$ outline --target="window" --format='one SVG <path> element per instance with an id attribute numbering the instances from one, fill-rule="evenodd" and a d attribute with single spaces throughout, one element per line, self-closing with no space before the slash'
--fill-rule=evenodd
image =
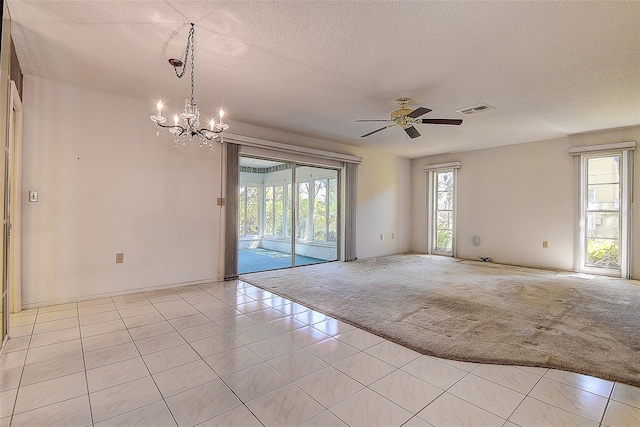
<path id="1" fill-rule="evenodd" d="M 333 242 L 337 241 L 337 178 L 328 178 L 324 179 L 315 180 L 314 207 L 313 212 L 314 240 L 321 241 Z"/>
<path id="2" fill-rule="evenodd" d="M 300 166 L 301 173 L 300 180 L 292 184 L 284 174 L 277 175 L 281 170 L 268 171 L 267 168 L 255 168 L 245 171 L 247 180 L 240 182 L 238 196 L 238 224 L 239 236 L 246 237 L 262 236 L 276 240 L 290 240 L 292 232 L 292 208 L 296 208 L 295 231 L 295 239 L 304 243 L 326 242 L 335 245 L 338 239 L 338 170 Z M 295 199 L 291 198 L 293 190 L 296 190 Z"/>
<path id="3" fill-rule="evenodd" d="M 285 213 L 284 217 L 286 222 L 286 237 L 289 238 L 291 237 L 291 208 L 292 189 L 292 185 L 289 183 L 286 187 L 286 197 L 285 201 L 286 201 L 284 209 Z"/>
<path id="4" fill-rule="evenodd" d="M 311 214 L 310 206 L 309 187 L 309 182 L 300 182 L 298 185 L 297 210 L 298 217 L 296 227 L 296 238 L 298 239 L 309 240 L 310 223 L 309 219 Z"/>
<path id="5" fill-rule="evenodd" d="M 325 178 L 323 179 L 313 179 L 308 182 L 298 182 L 298 219 L 296 227 L 297 239 L 312 241 L 337 242 L 337 178 Z"/>
<path id="6" fill-rule="evenodd" d="M 435 234 L 435 246 L 433 250 L 443 252 L 452 252 L 453 246 L 453 197 L 454 193 L 453 186 L 453 170 L 434 172 L 435 187 L 434 192 L 435 198 L 434 202 Z"/>
<path id="7" fill-rule="evenodd" d="M 286 219 L 284 205 L 285 201 L 284 192 L 283 186 L 275 186 L 274 189 L 274 235 L 281 236 L 283 235 L 283 223 Z"/>
<path id="8" fill-rule="evenodd" d="M 632 243 L 631 218 L 631 190 L 633 179 L 633 160 L 636 141 L 586 146 L 570 147 L 568 152 L 576 158 L 575 164 L 579 175 L 576 197 L 579 213 L 576 219 L 576 229 L 580 229 L 576 236 L 574 255 L 574 271 L 630 278 L 630 248 Z"/>
<path id="9" fill-rule="evenodd" d="M 584 214 L 586 219 L 585 236 L 585 266 L 594 267 L 620 269 L 621 252 L 620 235 L 621 227 L 621 216 L 620 205 L 621 187 L 620 154 L 602 156 L 584 156 L 584 173 L 585 177 L 584 188 L 586 192 L 586 204 Z"/>
<path id="10" fill-rule="evenodd" d="M 316 240 L 327 240 L 327 219 L 328 221 L 327 211 L 329 206 L 327 196 L 327 179 L 314 180 L 315 185 L 313 219 L 314 232 L 313 239 Z"/>
<path id="11" fill-rule="evenodd" d="M 260 213 L 259 209 L 260 203 L 260 187 L 240 185 L 238 205 L 239 211 L 239 219 L 238 223 L 240 236 L 255 235 L 260 234 Z"/>
<path id="12" fill-rule="evenodd" d="M 327 217 L 327 241 L 333 242 L 337 242 L 338 226 L 337 219 L 338 213 L 338 186 L 337 179 L 328 179 L 328 186 Z"/>
<path id="13" fill-rule="evenodd" d="M 284 203 L 284 196 L 283 185 L 278 186 L 269 186 L 265 187 L 264 203 L 265 211 L 264 230 L 263 234 L 267 236 L 283 236 L 283 222 L 285 218 Z"/>
<path id="14" fill-rule="evenodd" d="M 428 190 L 427 199 L 428 203 L 427 230 L 427 253 L 451 256 L 455 256 L 455 231 L 456 219 L 455 210 L 457 170 L 462 166 L 458 161 L 449 163 L 425 166 L 424 170 L 428 172 L 427 186 Z"/>
<path id="15" fill-rule="evenodd" d="M 273 187 L 266 187 L 265 190 L 264 202 L 265 206 L 265 215 L 264 230 L 263 234 L 271 236 L 274 235 L 274 194 Z"/>

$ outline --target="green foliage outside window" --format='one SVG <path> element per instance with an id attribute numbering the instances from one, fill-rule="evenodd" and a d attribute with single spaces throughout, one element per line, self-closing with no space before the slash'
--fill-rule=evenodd
<path id="1" fill-rule="evenodd" d="M 314 207 L 313 215 L 314 233 L 313 239 L 326 241 L 327 227 L 326 225 L 328 205 L 327 194 L 327 182 L 326 178 L 321 180 L 315 180 Z"/>
<path id="2" fill-rule="evenodd" d="M 620 267 L 619 259 L 620 253 L 619 245 L 617 240 L 599 239 L 588 239 L 587 244 L 587 254 L 588 258 L 587 263 L 591 265 L 603 267 Z"/>
<path id="3" fill-rule="evenodd" d="M 307 236 L 309 226 L 308 222 L 309 216 L 309 182 L 298 183 L 298 217 L 297 222 L 296 237 L 299 239 L 308 239 L 308 234 Z"/>

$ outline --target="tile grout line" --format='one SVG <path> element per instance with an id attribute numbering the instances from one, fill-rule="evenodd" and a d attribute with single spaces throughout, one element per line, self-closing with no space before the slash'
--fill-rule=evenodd
<path id="1" fill-rule="evenodd" d="M 78 320 L 81 350 L 83 362 L 86 390 L 87 388 L 87 396 L 92 427 L 95 423 L 94 421 L 93 410 L 91 403 L 91 393 L 89 392 L 88 375 L 85 356 L 83 341 L 82 331 L 80 323 L 80 315 L 78 311 Z"/>
<path id="2" fill-rule="evenodd" d="M 174 329 L 174 331 L 179 334 L 181 338 L 185 340 L 186 344 L 188 344 L 192 349 L 208 367 L 217 375 L 219 380 L 221 380 L 224 385 L 233 393 L 241 404 L 241 406 L 243 406 L 252 413 L 257 420 L 262 424 L 264 425 L 258 418 L 246 405 L 240 398 L 233 390 L 224 380 L 221 376 L 217 374 L 213 368 L 203 359 L 205 358 L 201 356 L 191 344 L 190 342 L 185 339 L 170 321 L 171 320 L 167 319 L 158 309 L 158 311 L 165 319 Z M 176 293 L 180 298 L 180 299 L 188 304 L 193 308 L 198 311 L 198 313 L 203 315 L 208 318 L 209 321 L 218 327 L 220 327 L 223 332 L 218 335 L 224 334 L 228 334 L 228 331 L 227 331 L 222 328 L 213 320 L 209 318 L 203 313 L 194 306 L 190 302 L 186 300 L 180 295 Z M 175 421 L 177 425 L 178 424 L 174 414 L 169 406 L 166 402 L 166 398 L 163 396 L 161 392 L 160 393 L 164 402 L 171 414 Z M 231 308 L 233 308 L 227 303 L 223 301 L 219 298 L 214 295 L 210 294 L 207 292 L 208 294 L 222 302 Z M 221 413 L 211 418 L 214 418 L 230 411 L 240 406 L 240 405 L 235 407 Z M 156 386 L 157 388 L 157 383 L 155 383 L 155 379 L 154 379 L 152 374 L 149 371 L 150 375 Z M 142 357 L 144 364 L 145 362 L 145 366 L 147 366 L 147 370 L 149 370 L 143 357 Z M 197 387 L 196 385 L 196 387 L 192 387 L 187 390 L 191 390 Z M 241 343 L 243 348 L 244 346 L 246 349 L 246 345 Z M 150 301 L 150 302 L 155 308 L 155 304 Z M 201 421 L 204 422 L 208 421 L 211 419 L 207 420 Z M 206 290 L 202 291 L 206 292 Z M 183 316 L 181 317 L 185 317 L 187 316 Z M 135 345 L 135 341 L 134 339 L 134 343 Z M 172 369 L 174 368 L 170 368 L 168 369 Z M 160 391 L 159 389 L 158 387 L 158 391 Z M 166 302 L 168 301 L 163 301 Z M 132 339 L 133 341 L 133 336 Z M 136 347 L 137 349 L 137 344 Z M 250 351 L 249 349 L 247 348 Z"/>
<path id="3" fill-rule="evenodd" d="M 235 392 L 224 380 L 221 376 L 220 378 L 223 382 L 239 400 L 246 409 L 253 414 L 255 418 L 263 425 L 265 424 L 258 418 L 258 417 L 247 405 L 249 402 L 257 399 L 271 393 L 281 389 L 290 385 L 292 385 L 305 395 L 309 397 L 311 399 L 316 402 L 325 410 L 331 412 L 334 416 L 338 417 L 330 411 L 330 409 L 326 407 L 319 402 L 299 387 L 296 383 L 285 376 L 269 363 L 269 360 L 267 360 L 256 354 L 257 357 L 258 357 L 265 363 L 273 369 L 274 369 L 278 372 L 285 378 L 289 381 L 286 385 L 279 387 L 266 393 L 256 397 L 247 402 L 244 402 Z M 288 314 L 282 311 L 278 310 L 276 309 L 278 308 L 268 306 L 267 310 L 268 308 L 273 309 L 282 313 L 286 315 L 285 316 L 280 318 L 288 318 L 286 317 L 293 319 L 293 317 L 297 313 Z M 271 331 L 276 333 L 275 337 L 276 336 L 282 338 L 282 334 L 277 331 L 273 330 L 272 329 L 267 327 Z M 255 354 L 252 350 L 248 348 L 246 344 L 242 343 L 242 347 L 246 348 L 249 351 L 253 354 Z M 298 349 L 301 350 L 305 351 L 309 354 L 311 355 L 303 346 Z M 312 416 L 308 419 L 303 421 L 303 423 L 313 418 L 319 414 Z M 266 326 L 263 324 L 267 322 L 258 322 L 258 324 L 263 326 L 266 327 Z M 269 337 L 256 341 L 257 342 L 262 341 L 273 337 Z M 248 297 L 253 299 L 254 298 L 248 295 L 249 294 L 244 294 L 243 292 L 239 292 L 247 296 Z M 234 374 L 240 372 L 245 369 L 241 369 L 241 370 L 235 372 L 231 374 Z M 258 300 L 254 299 L 254 301 L 261 302 L 261 304 L 263 300 Z M 284 304 L 283 306 L 279 306 L 279 307 L 283 307 L 288 304 Z M 347 398 L 353 396 L 351 395 L 342 400 L 344 400 Z M 246 315 L 248 314 L 242 313 L 242 315 Z M 310 325 L 306 325 L 305 323 L 305 326 L 312 326 Z M 284 333 L 287 333 L 292 331 L 288 331 Z M 314 373 L 312 373 L 308 375 L 312 375 Z M 287 340 L 288 341 L 292 342 L 293 341 Z M 333 366 L 329 364 L 328 366 Z M 249 366 L 248 368 L 244 368 L 246 369 L 250 368 Z M 339 416 L 338 419 L 340 419 Z M 256 310 L 259 311 L 261 310 Z M 279 319 L 274 319 L 277 320 Z M 239 328 L 242 329 L 244 328 Z M 294 350 L 297 351 L 299 350 Z"/>
<path id="4" fill-rule="evenodd" d="M 546 373 L 542 375 L 541 375 L 535 383 L 531 388 L 525 395 L 524 399 L 517 405 L 511 413 L 506 419 L 507 421 L 514 422 L 509 420 L 526 399 L 528 397 L 534 399 L 533 397 L 529 395 L 542 379 Z"/>
<path id="5" fill-rule="evenodd" d="M 174 415 L 166 401 L 166 399 L 160 390 L 155 379 L 152 374 L 144 358 L 139 349 L 137 344 L 124 320 L 120 314 L 120 312 L 118 309 L 118 314 L 119 314 L 128 333 L 138 353 L 140 358 L 145 366 L 150 377 L 153 382 L 156 389 L 161 397 L 162 401 L 171 415 L 176 425 L 179 425 Z M 155 307 L 155 304 L 149 300 L 147 296 L 142 291 L 142 294 L 145 298 L 171 326 L 177 333 L 177 331 L 164 315 Z M 116 415 L 117 416 L 123 415 L 129 412 L 137 410 L 142 408 L 136 408 L 126 412 Z M 148 405 L 156 403 L 157 402 L 153 402 Z M 113 418 L 116 416 L 108 418 L 107 419 Z"/>
<path id="6" fill-rule="evenodd" d="M 49 404 L 33 408 L 23 412 L 20 414 L 26 413 L 43 408 L 44 408 L 74 399 L 79 396 L 75 396 L 77 397 L 72 397 L 55 402 L 49 403 Z M 26 387 L 21 385 L 26 365 L 27 365 L 26 360 L 30 348 L 27 348 L 27 353 L 25 357 L 25 360 L 23 364 L 23 368 L 20 379 L 17 393 L 18 393 L 22 387 Z M 17 404 L 17 394 L 16 398 L 10 419 L 10 426 L 13 421 L 13 418 L 15 414 L 15 408 Z M 61 376 L 52 378 L 50 380 L 63 378 L 69 375 L 74 375 L 80 372 L 75 372 L 77 373 L 68 374 Z M 28 385 L 28 386 L 37 384 L 44 381 L 48 381 L 49 380 L 44 380 Z M 49 361 L 43 361 L 41 362 L 36 362 L 32 364 L 45 363 Z M 37 321 L 37 316 L 35 321 L 34 319 L 34 331 L 35 329 L 35 325 Z M 85 381 L 86 379 L 86 365 L 85 367 Z M 33 332 L 30 337 L 30 342 L 33 335 Z M 83 367 L 84 365 L 84 353 L 83 355 Z M 81 339 L 79 339 L 81 344 L 82 346 Z M 56 330 L 51 332 L 57 332 Z M 39 348 L 38 346 L 33 348 Z M 72 327 L 68 329 L 73 329 Z M 70 340 L 71 342 L 75 340 Z M 54 358 L 50 360 L 55 360 Z M 46 323 L 47 321 L 42 322 Z M 80 329 L 78 332 L 80 333 Z M 87 394 L 88 396 L 88 389 Z M 66 303 L 69 304 L 71 303 Z M 58 310 L 61 311 L 63 310 Z M 42 347 L 44 346 L 39 346 Z M 91 412 L 91 408 L 90 409 Z"/>
<path id="7" fill-rule="evenodd" d="M 143 360 L 133 338 L 130 333 L 120 313 L 120 311 L 117 307 L 117 306 L 114 301 L 113 303 L 116 308 L 115 312 L 116 311 L 120 317 L 120 319 L 125 327 L 125 329 L 124 329 L 128 334 L 131 339 L 131 341 L 136 347 L 136 351 L 137 351 L 140 358 L 141 358 L 144 364 L 144 358 Z M 131 412 L 141 408 L 134 408 L 134 409 L 124 412 L 123 413 L 111 416 L 105 419 L 99 422 L 103 422 L 109 419 Z M 115 364 L 122 362 L 122 361 L 118 362 L 114 362 L 103 365 L 99 367 L 93 368 L 91 369 L 96 369 L 105 366 L 107 366 Z M 107 348 L 115 347 L 123 344 L 115 344 L 117 345 L 108 346 L 100 349 L 94 350 L 91 351 L 98 351 Z M 114 332 L 119 332 L 117 331 L 111 331 L 113 332 L 108 332 L 101 334 L 93 335 L 87 338 L 103 335 Z M 98 390 L 95 392 L 99 392 L 110 388 L 118 386 L 116 385 L 113 386 L 104 388 L 104 389 Z M 129 382 L 135 381 L 137 380 L 133 380 L 122 383 L 125 384 Z M 149 372 L 148 369 L 145 363 L 145 368 L 147 368 L 147 372 Z M 156 403 L 155 401 L 148 405 L 150 405 Z M 133 358 L 129 359 L 125 359 L 125 361 L 128 360 L 132 360 Z M 104 322 L 96 322 L 99 323 L 106 323 Z M 87 387 L 88 385 L 88 378 L 87 380 Z M 92 422 L 93 420 L 93 413 L 92 415 Z M 145 405 L 141 407 L 149 406 Z M 132 307 L 128 307 L 126 308 L 130 308 Z M 85 368 L 85 372 L 86 374 L 86 370 Z M 123 343 L 126 344 L 128 343 Z M 92 412 L 92 407 L 91 410 Z"/>
<path id="8" fill-rule="evenodd" d="M 607 399 L 607 403 L 605 405 L 605 410 L 601 418 L 603 417 L 609 402 L 611 399 L 589 390 L 583 389 L 579 387 L 574 386 L 552 378 L 546 377 L 546 373 L 544 378 L 559 384 L 573 388 L 582 391 L 580 392 L 588 393 L 597 397 Z M 554 407 L 564 411 L 580 417 L 593 422 L 598 422 L 584 415 L 568 410 L 547 402 L 541 400 L 527 394 L 527 396 L 531 398 Z M 615 387 L 615 382 L 613 382 L 612 388 L 609 394 L 611 396 Z M 600 380 L 607 381 L 596 377 L 593 377 Z M 569 371 L 562 371 L 565 372 L 574 373 Z M 583 375 L 582 373 L 577 375 Z M 541 377 L 540 381 L 543 379 Z"/>
<path id="9" fill-rule="evenodd" d="M 464 371 L 466 372 L 463 377 L 458 380 L 455 382 L 441 393 L 438 397 L 430 402 L 426 405 L 420 410 L 423 410 L 432 403 L 439 397 L 446 393 L 454 386 L 468 376 L 471 372 L 477 368 L 477 366 L 470 371 Z M 306 307 L 310 310 L 315 311 L 324 315 L 331 318 L 336 318 L 334 317 L 326 314 L 311 307 L 308 307 L 300 302 L 294 301 L 296 300 L 290 300 L 293 301 L 293 302 Z M 475 404 L 464 399 L 461 399 L 464 401 L 494 415 L 502 419 L 504 419 L 503 418 L 496 414 L 486 409 L 476 405 Z M 270 290 L 260 287 L 260 286 L 249 283 L 249 284 L 265 291 L 286 299 L 289 300 L 289 299 L 278 294 L 273 292 Z M 356 330 L 360 330 L 364 332 L 370 333 L 372 333 L 366 330 L 365 330 L 358 326 L 352 325 Z M 367 354 L 369 354 L 364 351 L 378 344 L 374 344 L 374 345 L 368 347 L 364 349 L 359 349 L 358 347 L 359 352 L 364 352 Z M 385 340 L 393 343 L 394 342 L 387 339 L 376 334 L 373 334 Z M 398 406 L 402 407 L 394 402 L 388 399 L 385 396 L 379 395 L 386 399 Z M 361 384 L 357 379 L 353 378 L 347 374 L 343 372 L 345 375 L 349 376 L 349 378 L 351 378 L 355 381 Z M 370 387 L 363 384 L 365 388 L 369 389 L 375 393 L 378 394 L 373 390 L 369 388 Z M 443 359 L 442 362 L 452 367 L 456 368 L 455 366 L 447 364 Z M 341 371 L 333 366 L 333 364 L 329 364 L 329 366 L 334 367 L 334 369 L 337 369 L 340 373 Z M 515 392 L 518 392 L 507 387 L 504 387 Z M 403 372 L 405 372 L 413 376 L 413 375 L 403 370 Z M 423 379 L 414 376 L 414 377 L 420 379 L 418 380 L 422 380 Z M 427 380 L 427 383 L 432 385 L 434 386 L 436 385 L 429 383 Z M 404 366 L 412 362 L 407 362 Z M 337 339 L 339 339 L 334 336 L 330 336 Z M 290 317 L 294 317 L 293 313 Z M 415 360 L 419 358 L 421 356 L 417 356 L 419 357 L 413 360 Z M 396 368 L 396 370 L 400 370 L 400 368 Z M 417 413 L 413 415 L 417 417 Z M 506 417 L 505 422 L 509 419 L 507 418 Z M 305 325 L 307 326 L 314 327 L 310 325 L 309 325 Z M 335 319 L 341 321 L 343 320 L 337 319 Z M 345 344 L 351 345 L 349 344 L 345 342 Z M 496 384 L 501 386 L 500 384 L 494 383 Z M 302 347 L 303 349 L 307 347 Z M 520 404 L 516 407 L 517 410 L 517 408 Z M 350 323 L 344 322 L 348 324 Z M 441 358 L 437 358 L 435 359 L 439 359 Z M 346 400 L 346 398 L 342 400 Z M 481 364 L 477 365 L 480 366 Z M 438 388 L 440 387 L 435 386 Z M 354 395 L 349 396 L 350 397 Z M 391 371 L 394 372 L 396 371 Z M 526 394 L 525 397 L 526 399 Z"/>
<path id="10" fill-rule="evenodd" d="M 330 408 L 335 406 L 343 402 L 364 390 L 368 390 L 372 392 L 396 406 L 397 406 L 412 415 L 411 416 L 408 421 L 412 418 L 418 414 L 408 410 L 397 403 L 378 393 L 367 385 L 362 383 L 348 374 L 335 367 L 335 363 L 361 353 L 363 353 L 376 359 L 388 364 L 388 363 L 369 354 L 364 351 L 382 343 L 377 343 L 368 347 L 361 349 L 354 347 L 357 351 L 354 355 L 343 358 L 333 363 L 328 363 L 324 360 L 318 359 L 329 365 L 326 367 L 331 367 L 335 369 L 339 372 L 345 375 L 354 381 L 363 386 L 363 388 L 354 393 L 347 396 L 340 400 L 330 407 L 326 407 L 299 387 L 295 382 L 290 380 L 290 383 L 275 390 L 280 389 L 292 384 L 299 390 L 307 396 L 308 396 L 322 406 L 326 410 L 328 411 L 339 419 L 344 422 L 339 416 L 332 412 Z M 333 317 L 325 315 L 325 314 L 312 309 L 303 305 L 304 304 L 296 303 L 309 309 L 299 313 L 288 314 L 287 317 L 295 320 L 295 316 L 302 313 L 309 311 L 314 311 L 322 314 L 330 319 L 334 319 Z M 326 339 L 310 345 L 304 347 L 300 347 L 300 349 L 308 353 L 313 356 L 313 354 L 309 352 L 306 348 L 319 343 L 320 342 L 326 341 L 330 339 L 337 339 L 335 335 L 327 334 L 329 336 Z M 302 322 L 304 325 L 312 328 L 324 333 L 324 331 L 321 331 L 313 327 L 315 324 L 323 322 L 328 319 L 325 319 L 315 323 L 307 324 L 304 322 Z M 395 368 L 391 372 L 379 379 L 377 381 L 383 378 L 400 369 L 400 368 L 393 365 L 389 365 Z M 273 367 L 268 360 L 264 360 L 269 366 Z M 312 375 L 319 371 L 317 371 L 304 376 L 306 377 Z M 273 293 L 271 295 L 275 295 L 280 298 L 285 298 Z M 350 344 L 340 341 L 341 342 L 352 347 Z M 401 366 L 404 366 L 412 361 L 410 361 Z M 358 329 L 363 330 L 355 326 L 354 329 Z M 283 334 L 279 334 L 276 336 L 280 336 Z M 268 393 L 276 391 L 274 390 Z M 258 399 L 260 396 L 255 398 Z M 262 299 L 258 301 L 263 301 Z M 281 313 L 287 314 L 283 312 Z M 299 378 L 301 379 L 305 377 Z"/>
<path id="11" fill-rule="evenodd" d="M 20 386 L 22 382 L 22 379 L 26 365 L 27 358 L 30 347 L 31 341 L 35 327 L 35 325 L 39 311 L 39 307 L 32 326 L 31 333 L 29 336 L 29 344 L 26 351 L 24 360 L 22 365 L 22 369 L 16 390 L 16 395 L 13 403 L 11 415 L 10 416 L 9 425 L 13 424 L 13 420 L 18 399 L 20 391 Z"/>
<path id="12" fill-rule="evenodd" d="M 616 387 L 617 382 L 614 382 L 614 383 L 609 394 L 609 396 L 606 403 L 599 422 L 599 426 L 605 426 L 604 421 L 605 416 L 610 403 L 611 403 L 613 393 Z"/>
<path id="13" fill-rule="evenodd" d="M 242 404 L 221 413 L 207 420 L 202 421 L 201 424 L 210 420 L 233 410 L 243 405 L 254 417 L 258 422 L 264 426 L 264 424 L 256 415 L 236 393 L 224 380 L 204 359 L 196 350 L 192 348 L 201 359 L 212 371 L 218 375 L 218 378 L 229 390 L 238 400 Z M 216 326 L 220 327 L 213 319 L 208 319 Z M 228 305 L 227 303 L 223 301 L 219 298 L 214 295 L 210 294 L 210 295 Z M 205 314 L 201 312 L 191 304 L 192 307 L 196 309 L 200 313 L 204 315 Z M 228 333 L 222 327 L 223 333 Z M 259 355 L 255 355 L 261 359 L 262 359 Z M 243 347 L 247 346 L 241 343 Z M 191 346 L 191 343 L 187 342 L 190 346 Z M 251 350 L 247 348 L 248 351 L 252 351 Z M 204 316 L 209 318 L 206 315 Z M 229 307 L 234 308 L 230 306 L 230 304 Z M 251 352 L 254 354 L 256 353 Z"/>

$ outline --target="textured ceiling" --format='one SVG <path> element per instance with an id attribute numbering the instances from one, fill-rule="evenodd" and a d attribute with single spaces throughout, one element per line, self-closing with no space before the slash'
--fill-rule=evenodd
<path id="1" fill-rule="evenodd" d="M 17 55 L 25 74 L 148 100 L 151 114 L 159 97 L 177 110 L 190 89 L 188 79 L 178 80 L 166 59 L 183 56 L 190 22 L 196 23 L 196 100 L 204 113 L 224 105 L 229 123 L 242 122 L 348 144 L 365 146 L 412 158 L 424 155 L 548 139 L 565 135 L 640 124 L 640 2 L 556 2 L 284 1 L 34 1 L 8 0 Z M 411 107 L 424 106 L 433 110 L 425 118 L 464 118 L 462 126 L 419 125 L 422 137 L 410 141 L 400 127 L 391 128 L 364 139 L 359 136 L 381 126 L 376 123 L 353 123 L 358 119 L 385 119 L 396 108 L 395 99 L 403 95 L 415 100 Z M 483 102 L 496 109 L 465 118 L 454 110 Z M 147 117 L 140 117 L 141 125 L 148 125 Z"/>

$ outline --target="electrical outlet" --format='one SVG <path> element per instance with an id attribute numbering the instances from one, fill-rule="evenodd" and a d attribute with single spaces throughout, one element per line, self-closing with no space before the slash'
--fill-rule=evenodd
<path id="1" fill-rule="evenodd" d="M 33 190 L 29 191 L 29 202 L 38 202 L 38 192 Z"/>
<path id="2" fill-rule="evenodd" d="M 380 234 L 380 240 L 383 240 L 383 234 Z"/>
<path id="3" fill-rule="evenodd" d="M 225 198 L 217 198 L 217 206 L 225 206 Z"/>
<path id="4" fill-rule="evenodd" d="M 393 233 L 392 232 L 391 237 L 392 240 L 395 239 L 395 233 Z"/>
<path id="5" fill-rule="evenodd" d="M 548 248 L 548 241 L 543 241 L 543 242 L 542 244 L 543 248 Z"/>
<path id="6" fill-rule="evenodd" d="M 124 253 L 116 253 L 116 263 L 123 263 L 124 261 Z"/>

